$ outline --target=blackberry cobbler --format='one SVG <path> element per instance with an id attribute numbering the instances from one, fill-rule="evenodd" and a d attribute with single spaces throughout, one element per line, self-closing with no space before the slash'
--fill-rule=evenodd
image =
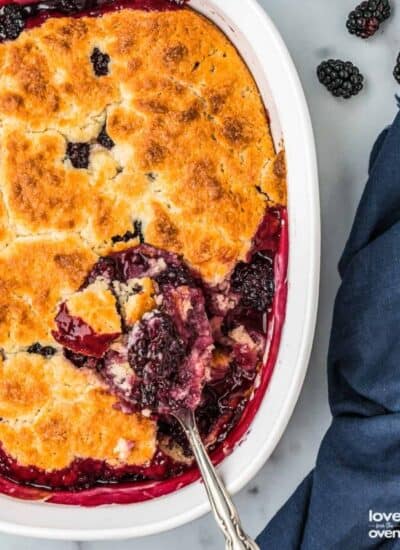
<path id="1" fill-rule="evenodd" d="M 275 153 L 266 112 L 255 83 L 240 55 L 219 29 L 180 0 L 52 0 L 43 4 L 3 4 L 0 14 L 0 491 L 18 496 L 75 504 L 136 501 L 165 493 L 192 481 L 197 474 L 186 438 L 170 412 L 182 408 L 195 409 L 200 432 L 214 460 L 219 462 L 247 430 L 268 382 L 278 347 L 285 307 L 287 242 L 285 165 L 284 152 Z"/>

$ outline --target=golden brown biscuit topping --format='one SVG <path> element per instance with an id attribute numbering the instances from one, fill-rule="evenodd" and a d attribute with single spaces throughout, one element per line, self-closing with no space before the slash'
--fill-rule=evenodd
<path id="1" fill-rule="evenodd" d="M 0 440 L 9 453 L 23 466 L 33 465 L 47 470 L 64 469 L 76 458 L 89 458 L 106 461 L 115 467 L 122 463 L 131 464 L 145 464 L 150 461 L 155 451 L 156 443 L 156 430 L 154 422 L 139 415 L 127 415 L 115 409 L 116 399 L 107 393 L 93 374 L 73 369 L 67 360 L 58 355 L 49 360 L 36 355 L 18 353 L 1 362 L 0 369 Z M 121 452 L 121 440 L 126 441 L 125 448 L 129 448 L 129 452 Z"/>

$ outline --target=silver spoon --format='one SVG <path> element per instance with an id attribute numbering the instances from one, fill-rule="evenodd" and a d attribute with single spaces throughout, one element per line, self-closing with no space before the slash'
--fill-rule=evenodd
<path id="1" fill-rule="evenodd" d="M 226 550 L 260 550 L 258 545 L 243 531 L 238 513 L 234 504 L 231 498 L 218 475 L 209 457 L 199 434 L 195 418 L 193 411 L 187 410 L 172 413 L 173 415 L 180 423 L 183 428 L 191 446 L 203 479 L 214 516 L 225 538 L 225 546 Z"/>

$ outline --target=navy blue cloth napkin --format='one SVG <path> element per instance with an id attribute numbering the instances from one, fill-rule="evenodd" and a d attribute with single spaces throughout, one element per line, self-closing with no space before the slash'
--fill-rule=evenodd
<path id="1" fill-rule="evenodd" d="M 400 548 L 400 367 L 400 114 L 391 126 L 380 135 L 371 154 L 368 180 L 345 251 L 339 265 L 342 282 L 336 301 L 328 361 L 329 397 L 333 420 L 320 448 L 315 469 L 305 480 L 260 536 L 258 542 L 263 550 L 303 549 L 307 550 L 322 549 L 355 550 L 373 548 Z"/>

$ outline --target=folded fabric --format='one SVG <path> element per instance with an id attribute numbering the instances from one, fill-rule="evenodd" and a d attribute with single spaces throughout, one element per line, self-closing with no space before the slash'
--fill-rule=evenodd
<path id="1" fill-rule="evenodd" d="M 315 469 L 305 480 L 260 536 L 258 542 L 262 549 L 281 550 L 292 549 L 355 550 L 381 547 L 400 548 L 400 465 L 400 114 L 391 127 L 380 135 L 371 154 L 369 177 L 356 217 L 352 231 L 339 266 L 342 283 L 336 301 L 328 361 L 329 397 L 333 420 L 320 448 Z"/>

